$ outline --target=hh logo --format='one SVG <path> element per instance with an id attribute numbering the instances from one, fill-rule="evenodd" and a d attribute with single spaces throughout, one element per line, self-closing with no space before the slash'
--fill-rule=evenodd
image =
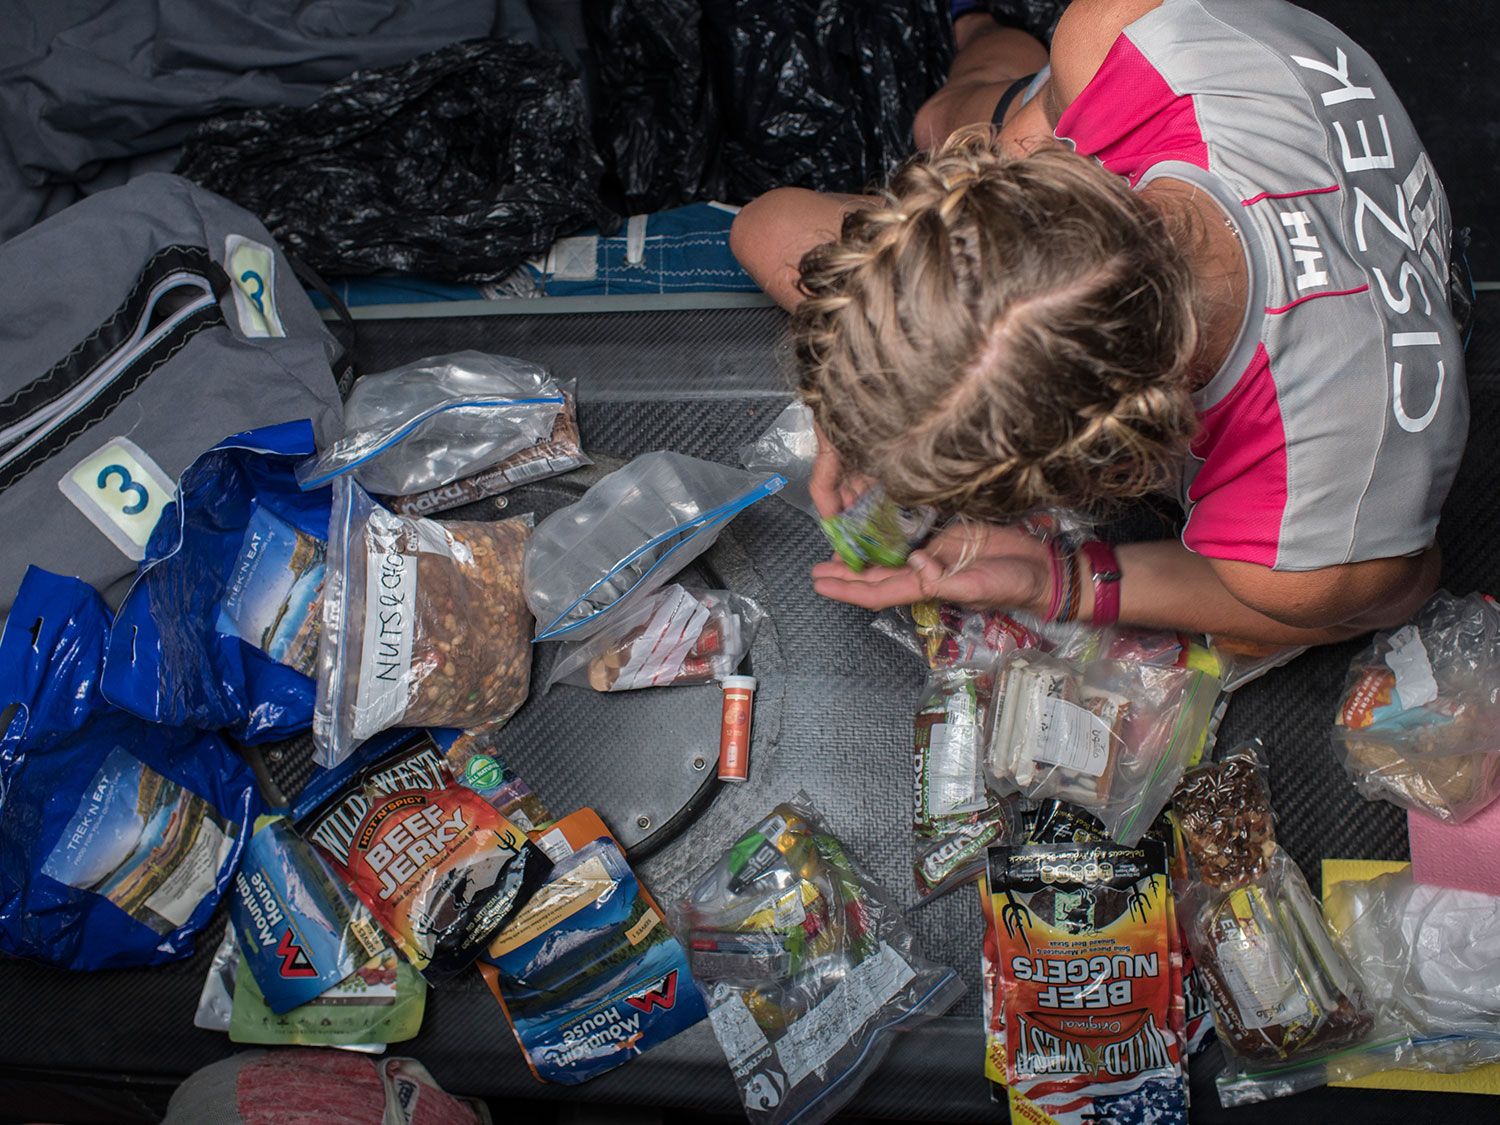
<path id="1" fill-rule="evenodd" d="M 653 985 L 625 998 L 626 1003 L 644 1013 L 649 1013 L 657 1007 L 667 1010 L 674 1008 L 678 972 L 674 969 Z"/>
<path id="2" fill-rule="evenodd" d="M 283 933 L 275 951 L 283 958 L 280 974 L 283 978 L 310 978 L 318 975 L 305 950 L 294 942 L 292 929 L 288 929 Z"/>
<path id="3" fill-rule="evenodd" d="M 1288 240 L 1298 267 L 1296 282 L 1298 291 L 1324 286 L 1328 283 L 1328 274 L 1319 267 L 1324 258 L 1324 253 L 1316 236 L 1311 230 L 1311 219 L 1307 211 L 1280 212 L 1280 221 L 1290 234 Z"/>

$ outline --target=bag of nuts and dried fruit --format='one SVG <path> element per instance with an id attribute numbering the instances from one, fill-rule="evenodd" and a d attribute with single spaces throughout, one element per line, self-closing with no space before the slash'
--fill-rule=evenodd
<path id="1" fill-rule="evenodd" d="M 524 551 L 531 529 L 529 517 L 496 522 L 440 522 L 398 516 L 379 506 L 357 483 L 342 477 L 335 482 L 319 655 L 314 735 L 320 764 L 334 766 L 367 738 L 389 727 L 493 728 L 509 719 L 525 700 L 529 688 L 532 620 L 520 587 Z"/>

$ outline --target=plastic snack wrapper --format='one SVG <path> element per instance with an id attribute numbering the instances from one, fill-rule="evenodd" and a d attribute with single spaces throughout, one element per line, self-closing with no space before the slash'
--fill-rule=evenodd
<path id="1" fill-rule="evenodd" d="M 811 409 L 799 401 L 792 401 L 759 438 L 741 448 L 738 453 L 739 463 L 750 472 L 779 474 L 789 482 L 778 496 L 788 504 L 814 519 L 820 518 L 809 492 L 809 482 L 818 450 L 818 442 Z"/>
<path id="2" fill-rule="evenodd" d="M 898 908 L 872 884 L 802 795 L 780 806 L 739 839 L 697 881 L 674 915 L 674 930 L 688 941 L 692 973 L 707 996 L 711 1023 L 733 1073 L 747 1116 L 757 1125 L 816 1125 L 836 1114 L 885 1055 L 893 1034 L 945 1012 L 963 990 L 956 973 L 921 958 Z"/>
<path id="3" fill-rule="evenodd" d="M 1016 797 L 996 798 L 991 795 L 987 806 L 958 820 L 944 823 L 936 836 L 915 838 L 913 871 L 916 888 L 922 901 L 930 901 L 975 880 L 984 873 L 987 849 L 992 845 L 1012 843 L 1021 837 L 1024 825 Z"/>
<path id="4" fill-rule="evenodd" d="M 779 491 L 787 482 L 780 475 L 759 475 L 665 451 L 645 454 L 598 482 L 577 502 L 552 514 L 538 525 L 525 552 L 525 598 L 537 622 L 536 639 L 583 639 L 600 631 L 709 548 L 729 521 L 753 503 Z"/>
<path id="5" fill-rule="evenodd" d="M 990 1032 L 991 1052 L 1002 1057 L 1012 1121 L 1049 1121 L 1070 1125 L 1094 1121 L 1187 1122 L 1182 1033 L 1182 980 L 1163 844 L 1149 839 L 1136 848 L 1106 843 L 1031 844 L 990 849 L 988 882 L 994 926 L 995 1028 Z"/>
<path id="6" fill-rule="evenodd" d="M 1214 718 L 1219 685 L 1213 677 L 1193 669 L 1097 659 L 1081 665 L 1024 649 L 1008 656 L 1000 665 L 993 695 L 985 771 L 996 793 L 1020 793 L 1031 800 L 1055 797 L 1077 804 L 1098 816 L 1113 839 L 1126 844 L 1136 843 L 1165 806 L 1189 761 L 1201 752 Z"/>
<path id="7" fill-rule="evenodd" d="M 1340 882 L 1325 893 L 1325 907 L 1339 944 L 1365 983 L 1369 1001 L 1411 1029 L 1414 1042 L 1413 1057 L 1404 1066 L 1451 1072 L 1500 1061 L 1500 897 L 1415 882 L 1409 869 L 1368 879 Z"/>
<path id="8" fill-rule="evenodd" d="M 1410 623 L 1395 632 L 1378 634 L 1370 648 L 1354 660 L 1334 726 L 1333 745 L 1360 794 L 1426 813 L 1450 823 L 1462 823 L 1500 798 L 1500 610 L 1491 599 L 1477 594 L 1459 598 L 1439 590 Z"/>
<path id="9" fill-rule="evenodd" d="M 529 833 L 555 820 L 552 813 L 523 779 L 510 768 L 495 748 L 499 731 L 463 732 L 437 730 L 429 732 L 429 736 L 445 757 L 448 767 L 459 784 L 474 791 L 508 820 Z"/>
<path id="10" fill-rule="evenodd" d="M 564 645 L 547 681 L 547 691 L 556 683 L 570 683 L 602 692 L 709 683 L 734 674 L 749 651 L 765 613 L 755 601 L 726 591 L 690 591 L 674 583 L 637 602 L 601 631 L 583 641 Z"/>
<path id="11" fill-rule="evenodd" d="M 911 606 L 887 609 L 876 616 L 872 628 L 928 662 L 932 669 L 953 668 L 989 672 L 1000 658 L 1017 649 L 1048 647 L 1039 635 L 1012 616 L 996 610 L 980 610 L 937 601 L 925 601 Z"/>
<path id="12" fill-rule="evenodd" d="M 286 737 L 306 729 L 313 715 L 320 606 L 331 498 L 329 489 L 302 493 L 292 472 L 295 463 L 314 449 L 311 423 L 302 420 L 232 436 L 197 459 L 180 477 L 175 501 L 166 508 L 147 544 L 141 567 L 122 603 L 111 632 L 102 687 L 111 703 L 152 721 L 211 730 L 227 728 L 246 743 Z"/>
<path id="13" fill-rule="evenodd" d="M 859 572 L 871 566 L 898 567 L 905 563 L 910 553 L 926 539 L 937 523 L 938 513 L 930 508 L 905 508 L 892 501 L 879 486 L 873 486 L 836 516 L 822 518 L 819 523 L 834 550 L 850 569 Z"/>
<path id="14" fill-rule="evenodd" d="M 299 827 L 377 920 L 395 947 L 430 980 L 452 975 L 470 964 L 546 878 L 551 864 L 523 832 L 476 793 L 455 783 L 442 752 L 428 739 L 371 764 L 334 793 L 323 807 L 299 819 Z"/>
<path id="15" fill-rule="evenodd" d="M 400 515 L 423 517 L 501 494 L 525 484 L 564 474 L 592 463 L 583 451 L 578 427 L 576 397 L 571 383 L 562 389 L 564 404 L 555 417 L 550 436 L 507 457 L 499 464 L 440 486 L 406 496 L 388 496 L 383 498 L 388 508 Z"/>
<path id="16" fill-rule="evenodd" d="M 522 360 L 467 351 L 426 359 L 357 380 L 344 406 L 344 434 L 337 442 L 299 464 L 296 477 L 305 489 L 321 487 L 350 472 L 370 492 L 399 496 L 423 492 L 490 468 L 513 454 L 548 438 L 565 399 L 545 369 Z"/>
<path id="17" fill-rule="evenodd" d="M 538 842 L 555 864 L 550 878 L 493 941 L 478 966 L 501 1006 L 536 1078 L 542 1081 L 576 1085 L 622 1064 L 705 1018 L 707 1008 L 690 972 L 686 952 L 672 934 L 658 905 L 641 885 L 598 815 L 586 808 L 568 816 L 541 835 Z"/>
<path id="18" fill-rule="evenodd" d="M 339 882 L 313 847 L 300 838 L 283 818 L 261 818 L 236 877 L 230 911 L 240 947 L 261 995 L 272 1012 L 279 1014 L 299 1006 L 326 992 L 386 948 L 386 941 L 366 909 Z"/>
<path id="19" fill-rule="evenodd" d="M 1251 743 L 1187 774 L 1174 797 L 1174 810 L 1189 853 L 1191 877 L 1177 897 L 1193 958 L 1210 995 L 1215 1028 L 1229 1064 L 1218 1078 L 1220 1100 L 1227 1106 L 1265 1100 L 1396 1064 L 1410 1048 L 1409 1035 L 1376 1021 L 1360 979 L 1331 938 L 1320 907 L 1297 866 L 1277 845 L 1259 746 Z"/>
<path id="20" fill-rule="evenodd" d="M 990 805 L 982 767 L 984 752 L 984 704 L 988 702 L 993 680 L 987 673 L 955 670 L 935 673 L 928 679 L 923 702 L 914 721 L 913 748 L 913 830 L 920 835 L 937 836 L 943 823 L 960 820 Z"/>
<path id="21" fill-rule="evenodd" d="M 154 724 L 109 706 L 99 691 L 110 619 L 102 600 L 89 585 L 32 567 L 23 579 L 0 640 L 0 698 L 15 707 L 0 739 L 0 953 L 76 970 L 153 965 L 191 956 L 196 938 L 231 883 L 261 804 L 250 768 L 218 735 Z"/>
<path id="22" fill-rule="evenodd" d="M 469 729 L 503 724 L 525 701 L 530 681 L 530 619 L 521 592 L 522 557 L 530 530 L 527 520 L 443 523 L 397 516 L 380 507 L 355 483 L 341 477 L 335 484 L 319 656 L 317 703 L 313 727 L 319 764 L 334 766 L 367 738 L 391 726 Z"/>
<path id="23" fill-rule="evenodd" d="M 1228 637 L 1208 636 L 1209 645 L 1219 666 L 1223 690 L 1227 693 L 1233 692 L 1273 670 L 1283 666 L 1307 650 L 1307 646 L 1283 647 L 1244 641 Z"/>

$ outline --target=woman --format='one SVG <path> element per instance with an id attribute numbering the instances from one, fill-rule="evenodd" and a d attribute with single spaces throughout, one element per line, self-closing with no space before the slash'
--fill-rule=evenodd
<path id="1" fill-rule="evenodd" d="M 813 494 L 826 514 L 876 480 L 897 500 L 973 517 L 914 554 L 908 568 L 854 573 L 835 561 L 813 569 L 819 593 L 873 609 L 932 597 L 1061 617 L 1208 632 L 1275 644 L 1325 643 L 1406 619 L 1437 586 L 1436 519 L 1461 457 L 1468 419 L 1461 343 L 1447 300 L 1450 230 L 1446 198 L 1406 114 L 1370 57 L 1330 24 L 1281 0 L 1074 0 L 1057 27 L 1049 61 L 1037 40 L 978 15 L 961 17 L 951 81 L 917 115 L 916 141 L 935 151 L 901 169 L 881 197 L 842 197 L 782 188 L 747 205 L 732 230 L 736 254 L 767 291 L 794 313 L 803 392 L 821 428 Z M 1024 512 L 1130 499 L 1161 488 L 1180 491 L 1187 513 L 1182 539 L 1060 551 L 1014 526 Z"/>

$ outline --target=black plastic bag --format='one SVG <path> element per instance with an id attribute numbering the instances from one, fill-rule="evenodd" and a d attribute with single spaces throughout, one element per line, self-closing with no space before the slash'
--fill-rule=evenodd
<path id="1" fill-rule="evenodd" d="M 952 30 L 947 7 L 927 0 L 702 0 L 704 49 L 724 127 L 725 194 L 739 203 L 780 185 L 795 185 L 822 190 L 859 191 L 881 180 L 914 149 L 911 127 L 917 109 L 943 84 L 952 55 Z"/>
<path id="2" fill-rule="evenodd" d="M 247 111 L 208 120 L 187 140 L 179 172 L 254 211 L 288 249 L 328 275 L 356 275 L 395 270 L 453 282 L 499 279 L 563 235 L 592 222 L 610 228 L 616 219 L 598 197 L 603 165 L 592 145 L 578 79 L 559 57 L 528 44 L 478 39 L 446 47 L 397 67 L 357 72 L 331 87 L 311 107 Z"/>
<path id="3" fill-rule="evenodd" d="M 606 181 L 607 190 L 618 194 L 631 214 L 647 213 L 695 200 L 723 195 L 716 158 L 719 130 L 717 108 L 703 66 L 699 0 L 584 0 L 584 19 L 595 68 L 594 136 L 611 175 Z"/>

